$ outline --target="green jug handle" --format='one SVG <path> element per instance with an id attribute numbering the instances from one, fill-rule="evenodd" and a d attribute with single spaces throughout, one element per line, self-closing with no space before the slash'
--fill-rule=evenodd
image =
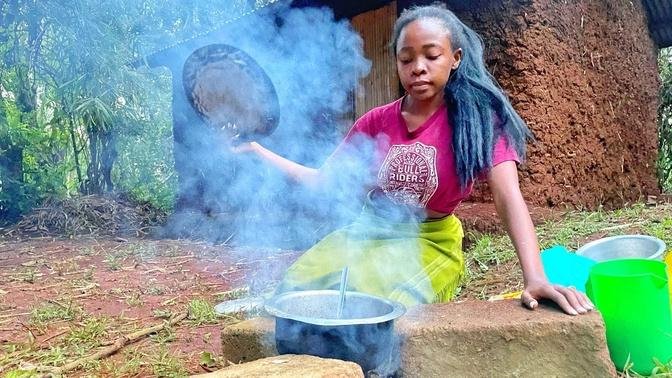
<path id="1" fill-rule="evenodd" d="M 668 285 L 668 279 L 664 276 L 657 275 L 653 274 L 649 275 L 657 288 L 667 287 Z"/>

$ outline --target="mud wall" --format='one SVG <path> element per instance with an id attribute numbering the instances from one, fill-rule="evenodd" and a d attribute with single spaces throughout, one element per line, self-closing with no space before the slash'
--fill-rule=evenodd
<path id="1" fill-rule="evenodd" d="M 521 171 L 521 186 L 527 201 L 535 205 L 593 208 L 603 205 L 608 208 L 621 206 L 651 194 L 659 194 L 655 166 L 657 151 L 656 116 L 659 81 L 656 60 L 656 51 L 647 29 L 644 9 L 639 1 L 586 0 L 568 1 L 540 0 L 506 1 L 481 3 L 477 9 L 455 9 L 458 16 L 480 33 L 486 45 L 486 63 L 510 97 L 514 106 L 536 135 L 536 142 L 529 144 L 528 159 Z M 487 190 L 481 185 L 474 193 L 473 201 L 489 200 Z"/>

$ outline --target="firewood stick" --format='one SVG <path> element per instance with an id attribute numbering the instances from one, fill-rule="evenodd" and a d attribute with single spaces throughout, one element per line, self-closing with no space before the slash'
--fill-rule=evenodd
<path id="1" fill-rule="evenodd" d="M 39 366 L 36 370 L 40 372 L 50 373 L 54 375 L 59 376 L 67 372 L 75 369 L 87 362 L 96 360 L 107 357 L 115 353 L 128 344 L 130 344 L 148 335 L 159 331 L 165 328 L 176 324 L 187 317 L 189 313 L 185 312 L 175 317 L 166 323 L 160 324 L 125 335 L 117 338 L 113 344 L 91 355 L 83 357 L 64 365 L 60 367 L 54 368 L 46 366 Z"/>

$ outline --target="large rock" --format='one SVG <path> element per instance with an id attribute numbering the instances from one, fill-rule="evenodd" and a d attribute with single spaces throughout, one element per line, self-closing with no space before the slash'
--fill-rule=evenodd
<path id="1" fill-rule="evenodd" d="M 281 355 L 262 359 L 247 363 L 232 365 L 216 372 L 194 376 L 200 378 L 265 378 L 269 377 L 282 378 L 365 378 L 362 370 L 358 365 L 352 362 L 348 362 L 334 359 L 326 359 L 312 356 L 302 355 Z"/>
<path id="2" fill-rule="evenodd" d="M 554 308 L 542 306 L 534 312 L 523 308 L 517 300 L 493 302 L 473 301 L 416 306 L 394 324 L 401 339 L 401 369 L 404 377 L 589 377 L 614 377 L 616 373 L 606 347 L 604 323 L 598 312 L 573 317 L 562 313 Z M 224 357 L 232 362 L 247 361 L 268 357 L 277 354 L 273 344 L 274 332 L 274 322 L 267 318 L 257 318 L 227 327 L 222 334 Z"/>
<path id="3" fill-rule="evenodd" d="M 396 323 L 396 328 L 404 341 L 401 350 L 402 370 L 404 377 L 505 377 L 614 377 L 616 373 L 607 351 L 604 324 L 598 312 L 573 317 L 545 307 L 530 311 L 522 307 L 517 300 L 493 302 L 475 301 L 417 306 Z"/>

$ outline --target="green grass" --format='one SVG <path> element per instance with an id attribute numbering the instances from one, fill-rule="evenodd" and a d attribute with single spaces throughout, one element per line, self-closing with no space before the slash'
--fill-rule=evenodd
<path id="1" fill-rule="evenodd" d="M 170 354 L 167 348 L 161 346 L 158 352 L 149 358 L 149 362 L 152 368 L 154 375 L 158 377 L 165 377 L 169 378 L 178 377 L 185 377 L 189 375 L 187 370 L 184 368 L 184 364 L 182 360 Z"/>
<path id="2" fill-rule="evenodd" d="M 144 260 L 158 255 L 157 247 L 155 245 L 144 242 L 134 242 L 126 245 L 119 253 L 124 255 L 124 257 L 132 256 Z"/>
<path id="3" fill-rule="evenodd" d="M 672 214 L 671 216 L 663 219 L 658 222 L 652 222 L 647 224 L 644 228 L 647 234 L 657 237 L 662 240 L 665 241 L 668 248 L 672 248 Z"/>
<path id="4" fill-rule="evenodd" d="M 154 341 L 155 343 L 159 344 L 163 344 L 171 342 L 176 340 L 176 335 L 172 327 L 166 326 L 166 327 L 155 334 L 151 335 L 150 334 L 150 339 Z"/>
<path id="5" fill-rule="evenodd" d="M 166 293 L 167 289 L 165 286 L 159 285 L 154 285 L 152 286 L 151 286 L 145 290 L 144 289 L 144 294 L 156 296 L 162 295 Z"/>
<path id="6" fill-rule="evenodd" d="M 145 358 L 138 350 L 137 346 L 136 348 L 129 348 L 121 351 L 122 356 L 121 363 L 118 361 L 103 360 L 96 371 L 96 376 L 115 377 L 131 377 L 140 375 L 142 368 L 146 363 L 144 362 Z"/>
<path id="7" fill-rule="evenodd" d="M 572 250 L 576 250 L 584 244 L 588 238 L 594 238 L 620 235 L 633 232 L 650 235 L 660 238 L 667 244 L 668 248 L 672 248 L 672 204 L 666 204 L 650 207 L 643 204 L 638 204 L 614 211 L 599 210 L 594 212 L 580 211 L 569 211 L 557 220 L 551 220 L 537 226 L 535 230 L 542 250 L 557 245 L 562 245 Z M 470 282 L 480 279 L 492 268 L 516 259 L 515 251 L 507 235 L 501 235 L 472 232 L 465 237 L 469 242 L 465 252 L 467 263 L 464 284 L 468 286 Z"/>
<path id="8" fill-rule="evenodd" d="M 195 325 L 210 324 L 216 324 L 218 321 L 217 315 L 214 310 L 214 306 L 206 300 L 200 299 L 194 299 L 189 302 L 188 307 L 188 318 L 190 322 Z"/>
<path id="9" fill-rule="evenodd" d="M 35 283 L 38 277 L 42 276 L 38 269 L 31 267 L 25 267 L 20 271 L 15 273 L 12 277 L 12 281 L 18 282 Z"/>
<path id="10" fill-rule="evenodd" d="M 40 327 L 54 321 L 71 320 L 75 319 L 76 316 L 82 311 L 71 302 L 66 304 L 47 303 L 35 308 L 31 311 L 30 320 L 30 324 Z"/>
<path id="11" fill-rule="evenodd" d="M 68 360 L 68 356 L 67 352 L 64 347 L 58 346 L 52 346 L 47 350 L 37 353 L 40 363 L 46 366 L 52 366 L 56 367 L 64 364 Z"/>
<path id="12" fill-rule="evenodd" d="M 143 305 L 144 301 L 142 300 L 142 296 L 140 292 L 131 292 L 126 298 L 125 302 L 130 306 L 135 307 L 139 307 Z"/>
<path id="13" fill-rule="evenodd" d="M 104 261 L 106 264 L 109 270 L 114 271 L 121 269 L 122 265 L 123 258 L 116 254 L 106 254 Z"/>
<path id="14" fill-rule="evenodd" d="M 249 286 L 244 286 L 238 288 L 214 294 L 215 300 L 219 302 L 238 299 L 249 296 L 250 294 L 250 290 Z"/>
<path id="15" fill-rule="evenodd" d="M 89 349 L 101 345 L 102 342 L 106 340 L 107 336 L 107 329 L 109 325 L 109 319 L 102 317 L 89 317 L 80 324 L 76 325 L 71 325 L 71 329 L 66 338 L 67 342 L 72 345 L 77 345 L 85 347 Z"/>
<path id="16" fill-rule="evenodd" d="M 3 378 L 32 378 L 36 376 L 39 376 L 39 374 L 33 370 L 11 370 L 13 371 L 8 371 L 4 376 L 3 374 Z"/>
<path id="17" fill-rule="evenodd" d="M 655 366 L 649 376 L 644 376 L 637 373 L 634 370 L 633 372 L 634 364 L 629 360 L 625 363 L 624 371 L 619 373 L 619 377 L 630 378 L 641 378 L 645 377 L 662 378 L 668 378 L 672 377 L 672 359 L 666 364 L 654 358 Z"/>
<path id="18" fill-rule="evenodd" d="M 480 267 L 487 270 L 488 266 L 497 265 L 508 261 L 515 257 L 515 252 L 508 236 L 482 234 L 476 238 L 475 242 L 470 249 L 470 258 Z"/>
<path id="19" fill-rule="evenodd" d="M 601 210 L 594 212 L 586 212 L 574 211 L 566 213 L 562 218 L 556 221 L 549 221 L 536 227 L 536 231 L 541 249 L 545 249 L 555 245 L 563 245 L 573 250 L 578 249 L 585 238 L 602 232 L 607 236 L 621 235 L 628 232 L 630 228 L 640 228 L 642 233 L 658 237 L 672 247 L 672 203 L 649 208 L 644 205 L 637 205 L 619 210 L 608 212 Z M 505 262 L 515 257 L 511 244 L 506 235 L 478 234 L 472 234 L 467 237 L 474 241 L 468 251 L 479 265 Z"/>

